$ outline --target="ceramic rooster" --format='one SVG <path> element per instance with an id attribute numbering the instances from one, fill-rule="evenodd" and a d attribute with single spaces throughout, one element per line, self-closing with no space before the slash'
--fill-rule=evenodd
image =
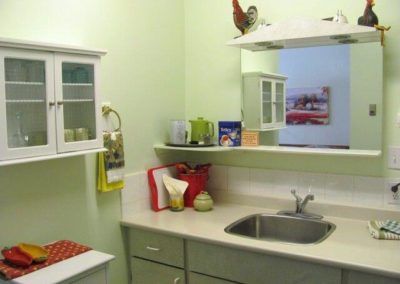
<path id="1" fill-rule="evenodd" d="M 358 20 L 358 24 L 361 25 L 373 27 L 376 25 L 378 25 L 378 19 L 377 15 L 373 12 L 372 7 L 375 5 L 374 0 L 367 0 L 366 8 L 365 8 L 363 16 L 359 17 Z"/>
<path id="2" fill-rule="evenodd" d="M 244 12 L 239 3 L 238 0 L 232 0 L 233 8 L 233 16 L 234 22 L 236 27 L 241 31 L 242 35 L 247 33 L 252 26 L 253 26 L 257 19 L 258 14 L 257 9 L 255 6 L 250 6 L 247 11 L 247 13 Z"/>

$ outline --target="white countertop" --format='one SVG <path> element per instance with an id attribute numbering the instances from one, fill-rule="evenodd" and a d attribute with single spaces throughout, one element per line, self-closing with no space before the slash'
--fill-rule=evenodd
<path id="1" fill-rule="evenodd" d="M 41 284 L 45 283 L 49 284 L 54 283 L 58 283 L 62 282 L 87 271 L 94 268 L 104 264 L 116 258 L 112 255 L 92 250 L 89 251 L 67 259 L 44 268 L 39 270 L 17 278 L 7 281 L 0 279 L 0 284 Z"/>
<path id="2" fill-rule="evenodd" d="M 137 227 L 183 237 L 187 239 L 200 240 L 212 243 L 239 248 L 313 262 L 393 277 L 400 278 L 400 241 L 378 240 L 372 238 L 369 234 L 366 221 L 333 217 L 325 217 L 324 220 L 332 222 L 337 226 L 335 231 L 325 240 L 319 244 L 309 245 L 290 244 L 252 239 L 229 234 L 224 231 L 225 227 L 245 216 L 257 213 L 276 213 L 276 211 L 263 208 L 245 206 L 233 204 L 219 204 L 210 212 L 197 212 L 190 207 L 181 212 L 173 212 L 169 210 L 158 212 L 148 211 L 128 216 L 121 221 L 124 226 L 131 227 Z"/>

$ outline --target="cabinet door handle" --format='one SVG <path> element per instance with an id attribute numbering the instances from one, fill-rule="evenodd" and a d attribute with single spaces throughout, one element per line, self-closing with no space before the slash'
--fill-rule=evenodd
<path id="1" fill-rule="evenodd" d="M 54 101 L 50 101 L 49 104 L 49 106 L 55 106 L 55 102 Z"/>
<path id="2" fill-rule="evenodd" d="M 58 101 L 57 104 L 59 106 L 63 105 L 65 103 L 62 101 Z"/>
<path id="3" fill-rule="evenodd" d="M 179 277 L 178 277 L 174 279 L 174 284 L 178 284 L 180 282 L 181 278 Z"/>
<path id="4" fill-rule="evenodd" d="M 147 250 L 156 251 L 160 251 L 160 248 L 150 247 L 152 246 L 147 246 L 146 248 Z"/>

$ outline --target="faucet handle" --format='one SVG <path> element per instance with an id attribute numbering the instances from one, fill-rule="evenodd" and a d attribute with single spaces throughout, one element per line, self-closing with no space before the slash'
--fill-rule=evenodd
<path id="1" fill-rule="evenodd" d="M 297 202 L 301 202 L 302 200 L 302 198 L 297 194 L 295 189 L 291 189 L 291 193 L 295 198 Z"/>

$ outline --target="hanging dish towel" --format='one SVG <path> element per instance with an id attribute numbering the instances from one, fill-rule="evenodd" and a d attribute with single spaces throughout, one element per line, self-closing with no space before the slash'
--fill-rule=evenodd
<path id="1" fill-rule="evenodd" d="M 391 228 L 396 227 L 394 230 L 398 229 L 398 222 L 392 221 L 388 220 L 390 221 L 369 221 L 368 224 L 368 228 L 370 233 L 372 237 L 376 239 L 395 240 L 400 240 L 400 235 L 391 231 L 391 229 L 389 230 L 385 228 Z M 393 226 L 393 222 L 397 224 Z"/>
<path id="2" fill-rule="evenodd" d="M 121 131 L 116 131 L 112 132 L 103 132 L 104 146 L 108 151 L 98 154 L 98 190 L 102 192 L 106 192 L 118 189 L 122 189 L 124 186 L 124 167 L 125 165 L 124 158 L 123 139 Z"/>

